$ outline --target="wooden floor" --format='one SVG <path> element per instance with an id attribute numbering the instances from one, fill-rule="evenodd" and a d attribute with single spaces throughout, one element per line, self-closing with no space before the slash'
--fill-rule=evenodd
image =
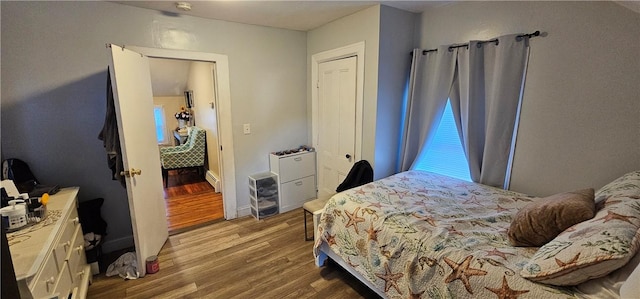
<path id="1" fill-rule="evenodd" d="M 216 193 L 213 187 L 195 172 L 184 172 L 179 174 L 174 170 L 169 172 L 168 181 L 168 186 L 165 190 L 165 201 L 167 212 L 168 231 L 172 234 L 216 221 L 224 220 L 223 198 L 221 193 Z"/>
<path id="2" fill-rule="evenodd" d="M 332 264 L 318 269 L 314 264 L 312 250 L 313 242 L 304 240 L 303 212 L 301 208 L 258 221 L 251 217 L 220 222 L 171 236 L 158 255 L 160 271 L 140 279 L 126 281 L 117 276 L 107 278 L 102 274 L 94 276 L 94 280 L 88 291 L 88 298 L 377 298 L 376 295 L 338 266 Z"/>

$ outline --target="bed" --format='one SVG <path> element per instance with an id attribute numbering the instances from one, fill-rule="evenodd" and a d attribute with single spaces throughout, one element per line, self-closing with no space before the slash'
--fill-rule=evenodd
<path id="1" fill-rule="evenodd" d="M 318 227 L 314 251 L 317 266 L 322 266 L 327 258 L 334 260 L 382 297 L 389 298 L 591 298 L 620 297 L 620 288 L 637 297 L 640 280 L 640 255 L 636 254 L 640 245 L 640 171 L 627 174 L 596 191 L 593 200 L 597 207 L 593 218 L 573 225 L 540 247 L 512 247 L 507 233 L 516 213 L 541 199 L 522 194 L 421 171 L 407 171 L 336 194 L 327 202 Z M 631 285 L 623 283 L 633 274 Z"/>

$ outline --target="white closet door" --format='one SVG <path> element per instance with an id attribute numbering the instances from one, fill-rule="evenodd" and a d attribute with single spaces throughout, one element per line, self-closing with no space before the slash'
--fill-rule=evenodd
<path id="1" fill-rule="evenodd" d="M 317 143 L 318 161 L 318 198 L 327 198 L 334 194 L 337 187 L 344 179 L 358 157 L 355 157 L 356 111 L 356 56 L 320 63 L 318 67 L 318 139 Z"/>

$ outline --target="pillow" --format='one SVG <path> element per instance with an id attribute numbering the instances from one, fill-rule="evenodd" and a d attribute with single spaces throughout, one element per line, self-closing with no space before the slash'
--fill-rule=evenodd
<path id="1" fill-rule="evenodd" d="M 597 212 L 594 218 L 575 225 L 567 229 L 550 242 L 540 248 L 523 267 L 519 275 L 533 281 L 560 286 L 567 286 L 576 285 L 593 278 L 602 277 L 625 265 L 637 252 L 640 245 L 640 170 L 625 175 L 606 185 L 596 192 L 596 198 L 604 197 L 603 208 Z"/>
<path id="2" fill-rule="evenodd" d="M 544 198 L 538 199 L 519 210 L 511 223 L 510 227 L 507 231 L 510 243 L 514 246 L 531 246 L 538 247 L 547 243 L 556 237 L 560 233 L 571 226 L 594 217 L 595 212 L 594 193 L 594 189 L 584 189 L 573 192 L 567 192 L 553 195 Z"/>

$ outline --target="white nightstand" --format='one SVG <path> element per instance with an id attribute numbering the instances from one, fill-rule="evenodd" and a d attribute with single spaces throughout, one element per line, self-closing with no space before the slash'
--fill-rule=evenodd
<path id="1" fill-rule="evenodd" d="M 270 171 L 278 175 L 279 212 L 282 213 L 301 207 L 306 201 L 316 198 L 317 194 L 316 175 L 316 159 L 315 152 L 309 152 L 305 151 L 281 156 L 270 154 Z"/>

